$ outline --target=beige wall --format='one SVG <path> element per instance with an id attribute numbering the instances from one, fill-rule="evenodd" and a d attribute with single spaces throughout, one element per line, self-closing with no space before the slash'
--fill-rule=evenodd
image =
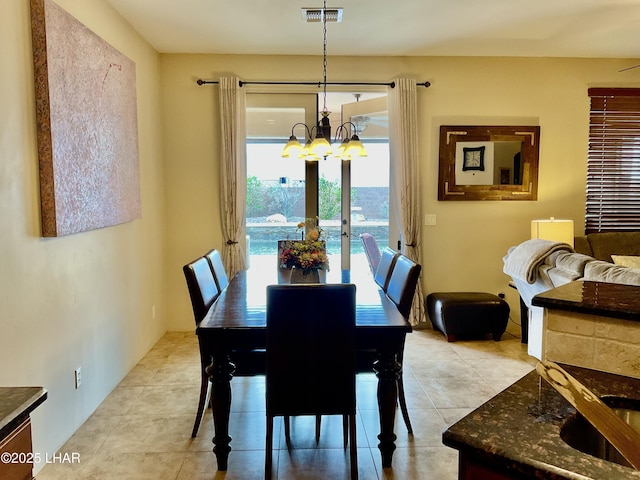
<path id="1" fill-rule="evenodd" d="M 640 86 L 640 69 L 618 74 L 619 69 L 635 62 L 628 60 L 517 58 L 477 58 L 455 57 L 402 58 L 328 57 L 328 81 L 388 81 L 397 76 L 412 76 L 421 81 L 431 81 L 431 88 L 419 88 L 420 176 L 422 212 L 437 215 L 437 226 L 422 227 L 423 278 L 425 291 L 470 291 L 505 292 L 516 321 L 519 314 L 517 298 L 502 270 L 502 257 L 509 247 L 525 240 L 530 234 L 530 220 L 552 216 L 575 219 L 577 235 L 583 233 L 589 102 L 586 89 L 591 86 Z M 196 86 L 196 78 L 216 79 L 222 74 L 232 72 L 244 80 L 319 80 L 322 62 L 320 57 L 281 57 L 205 55 L 162 55 L 165 145 L 167 184 L 167 221 L 170 226 L 167 237 L 167 292 L 169 329 L 193 329 L 188 299 L 184 293 L 180 266 L 210 247 L 221 248 L 218 189 L 219 145 L 217 107 L 217 86 Z M 539 188 L 538 201 L 437 202 L 438 127 L 444 124 L 538 124 L 541 128 Z"/>
<path id="2" fill-rule="evenodd" d="M 40 385 L 48 388 L 49 398 L 33 415 L 34 449 L 43 455 L 54 452 L 81 424 L 166 330 L 163 299 L 163 246 L 164 224 L 163 179 L 159 87 L 159 56 L 101 0 L 56 0 L 61 6 L 136 63 L 142 208 L 142 219 L 117 226 L 60 238 L 40 238 L 38 169 L 29 1 L 1 0 L 3 14 L 0 19 L 0 275 L 0 386 Z M 82 367 L 83 383 L 79 390 L 74 389 L 74 368 Z M 158 305 L 156 318 L 152 319 L 151 308 Z"/>

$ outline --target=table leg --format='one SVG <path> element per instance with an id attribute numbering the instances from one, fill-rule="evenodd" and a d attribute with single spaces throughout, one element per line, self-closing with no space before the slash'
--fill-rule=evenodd
<path id="1" fill-rule="evenodd" d="M 229 420 L 231 401 L 231 387 L 230 383 L 235 369 L 235 364 L 231 363 L 228 355 L 212 356 L 212 362 L 210 366 L 205 369 L 210 378 L 212 384 L 211 397 L 211 403 L 215 433 L 212 441 L 214 445 L 213 451 L 216 456 L 219 471 L 227 471 L 228 460 L 228 456 L 231 449 L 230 445 L 231 439 L 229 435 Z"/>
<path id="2" fill-rule="evenodd" d="M 377 436 L 380 441 L 378 447 L 381 453 L 383 468 L 391 468 L 393 453 L 396 448 L 395 444 L 396 436 L 394 432 L 395 418 L 395 414 L 398 396 L 397 383 L 401 370 L 401 365 L 397 362 L 395 353 L 391 352 L 380 353 L 380 358 L 374 364 L 374 370 L 378 379 L 378 387 L 377 391 L 380 423 L 380 434 Z"/>

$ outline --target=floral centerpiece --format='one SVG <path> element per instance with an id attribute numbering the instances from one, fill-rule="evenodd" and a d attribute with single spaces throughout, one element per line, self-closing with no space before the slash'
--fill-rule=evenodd
<path id="1" fill-rule="evenodd" d="M 297 226 L 297 230 L 302 231 L 301 236 L 301 240 L 297 241 L 292 240 L 287 241 L 280 257 L 280 266 L 284 268 L 294 268 L 301 269 L 304 274 L 309 274 L 313 270 L 329 270 L 329 264 L 326 252 L 326 246 L 325 241 L 321 239 L 323 231 L 321 227 L 319 227 L 317 219 L 308 219 L 304 222 L 300 222 Z M 306 239 L 304 235 L 305 228 L 307 231 Z"/>

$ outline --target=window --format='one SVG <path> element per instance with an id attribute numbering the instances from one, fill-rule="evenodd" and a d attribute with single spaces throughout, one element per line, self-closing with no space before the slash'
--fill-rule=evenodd
<path id="1" fill-rule="evenodd" d="M 629 231 L 640 230 L 640 89 L 614 88 L 591 88 L 588 92 L 591 100 L 585 229 L 586 233 L 613 231 Z"/>
<path id="2" fill-rule="evenodd" d="M 291 126 L 299 122 L 308 124 L 314 122 L 317 115 L 317 95 L 311 94 L 249 93 L 246 97 L 246 160 L 247 176 L 246 227 L 249 261 L 251 265 L 258 266 L 260 261 L 268 261 L 273 265 L 277 250 L 277 241 L 295 235 L 298 222 L 311 215 L 307 215 L 309 201 L 307 197 L 313 197 L 315 193 L 309 192 L 305 162 L 301 161 L 296 158 L 282 158 L 281 154 L 285 139 L 291 134 Z M 295 134 L 303 138 L 304 132 L 296 130 Z"/>

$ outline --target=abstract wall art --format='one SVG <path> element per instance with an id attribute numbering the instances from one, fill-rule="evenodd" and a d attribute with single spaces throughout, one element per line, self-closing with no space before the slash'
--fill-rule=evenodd
<path id="1" fill-rule="evenodd" d="M 141 210 L 138 146 L 135 63 L 122 54 L 57 5 L 52 0 L 31 0 L 31 10 L 36 106 L 37 134 L 40 180 L 40 196 L 43 237 L 62 236 L 124 223 L 140 218 Z"/>

